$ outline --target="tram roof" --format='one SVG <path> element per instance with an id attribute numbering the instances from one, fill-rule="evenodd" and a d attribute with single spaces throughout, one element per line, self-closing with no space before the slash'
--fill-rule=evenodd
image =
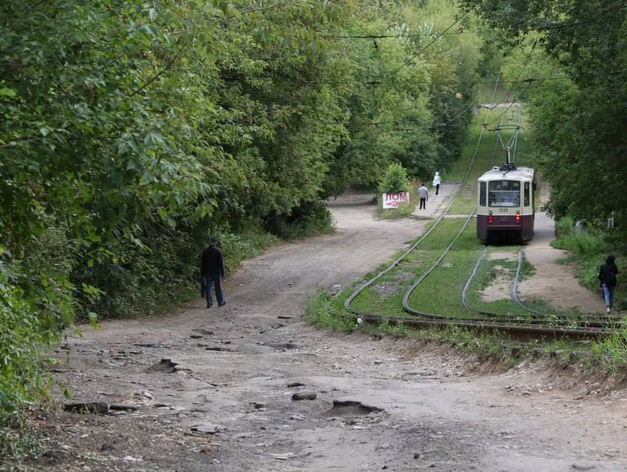
<path id="1" fill-rule="evenodd" d="M 534 169 L 526 167 L 519 167 L 514 170 L 504 171 L 498 167 L 494 167 L 492 170 L 488 171 L 482 175 L 479 179 L 483 181 L 500 180 L 532 180 L 534 175 Z"/>

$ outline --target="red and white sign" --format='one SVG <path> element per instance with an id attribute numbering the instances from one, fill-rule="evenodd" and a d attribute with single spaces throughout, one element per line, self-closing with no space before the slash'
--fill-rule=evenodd
<path id="1" fill-rule="evenodd" d="M 383 209 L 388 209 L 397 208 L 403 205 L 410 203 L 410 196 L 409 192 L 400 192 L 396 193 L 386 193 L 382 194 Z"/>

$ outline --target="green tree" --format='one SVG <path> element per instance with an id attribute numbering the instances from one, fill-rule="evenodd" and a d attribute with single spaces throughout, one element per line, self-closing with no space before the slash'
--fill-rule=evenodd
<path id="1" fill-rule="evenodd" d="M 529 98 L 533 125 L 533 136 L 544 176 L 552 185 L 549 209 L 559 217 L 569 213 L 576 219 L 601 220 L 613 213 L 619 222 L 619 234 L 627 242 L 627 161 L 627 145 L 624 139 L 627 93 L 623 76 L 627 68 L 627 6 L 620 0 L 569 1 L 565 0 L 510 2 L 506 5 L 496 0 L 463 0 L 466 6 L 477 10 L 489 25 L 498 30 L 509 45 L 524 43 L 530 37 L 536 37 L 539 52 L 534 53 L 530 69 L 519 74 L 521 80 L 530 79 L 524 95 Z"/>
<path id="2" fill-rule="evenodd" d="M 409 189 L 409 182 L 406 170 L 402 165 L 395 163 L 389 165 L 381 182 L 379 185 L 379 193 L 390 193 L 407 192 Z"/>

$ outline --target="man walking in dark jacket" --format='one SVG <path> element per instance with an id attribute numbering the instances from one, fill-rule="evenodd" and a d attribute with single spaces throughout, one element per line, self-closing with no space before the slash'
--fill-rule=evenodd
<path id="1" fill-rule="evenodd" d="M 601 284 L 607 309 L 607 314 L 610 314 L 613 304 L 613 300 L 614 290 L 617 283 L 618 268 L 615 263 L 615 255 L 611 255 L 606 258 L 606 263 L 601 266 L 598 278 Z"/>
<path id="2" fill-rule="evenodd" d="M 224 260 L 222 251 L 217 247 L 218 241 L 217 237 L 212 237 L 210 241 L 210 246 L 205 249 L 202 254 L 200 272 L 205 284 L 205 288 L 207 304 L 207 308 L 212 307 L 213 301 L 211 293 L 213 284 L 215 286 L 215 290 L 218 306 L 224 306 L 226 303 L 223 297 L 221 285 L 221 279 L 225 274 Z"/>

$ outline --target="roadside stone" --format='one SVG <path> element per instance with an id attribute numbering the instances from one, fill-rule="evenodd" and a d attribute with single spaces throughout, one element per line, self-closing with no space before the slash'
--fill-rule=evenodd
<path id="1" fill-rule="evenodd" d="M 115 411 L 135 411 L 138 409 L 137 406 L 124 404 L 111 404 L 109 407 L 110 410 Z"/>
<path id="2" fill-rule="evenodd" d="M 314 400 L 317 398 L 317 394 L 313 392 L 297 392 L 299 393 L 295 393 L 291 396 L 293 401 L 308 400 Z"/>
<path id="3" fill-rule="evenodd" d="M 228 347 L 216 346 L 207 346 L 206 345 L 205 350 L 212 351 L 231 352 L 233 351 L 233 349 Z"/>
<path id="4" fill-rule="evenodd" d="M 300 382 L 291 382 L 287 384 L 287 385 L 288 388 L 292 388 L 304 386 L 306 385 Z"/>
<path id="5" fill-rule="evenodd" d="M 64 406 L 64 410 L 73 412 L 82 413 L 86 413 L 107 414 L 109 411 L 110 405 L 106 402 L 97 401 L 99 402 L 76 402 L 66 403 Z"/>
<path id="6" fill-rule="evenodd" d="M 592 470 L 596 468 L 594 465 L 591 465 L 574 463 L 571 467 L 573 470 L 584 471 Z"/>
<path id="7" fill-rule="evenodd" d="M 516 346 L 511 348 L 510 353 L 511 357 L 516 359 L 520 358 L 522 351 L 520 347 L 516 347 Z"/>
<path id="8" fill-rule="evenodd" d="M 287 452 L 289 453 L 271 453 L 270 455 L 276 459 L 279 460 L 287 460 L 296 455 L 292 452 Z"/>
<path id="9" fill-rule="evenodd" d="M 253 402 L 254 408 L 257 409 L 263 409 L 267 408 L 267 404 L 263 402 Z"/>
<path id="10" fill-rule="evenodd" d="M 203 434 L 207 434 L 212 435 L 216 434 L 221 431 L 221 426 L 213 424 L 208 422 L 206 423 L 195 425 L 191 427 L 191 431 Z"/>

